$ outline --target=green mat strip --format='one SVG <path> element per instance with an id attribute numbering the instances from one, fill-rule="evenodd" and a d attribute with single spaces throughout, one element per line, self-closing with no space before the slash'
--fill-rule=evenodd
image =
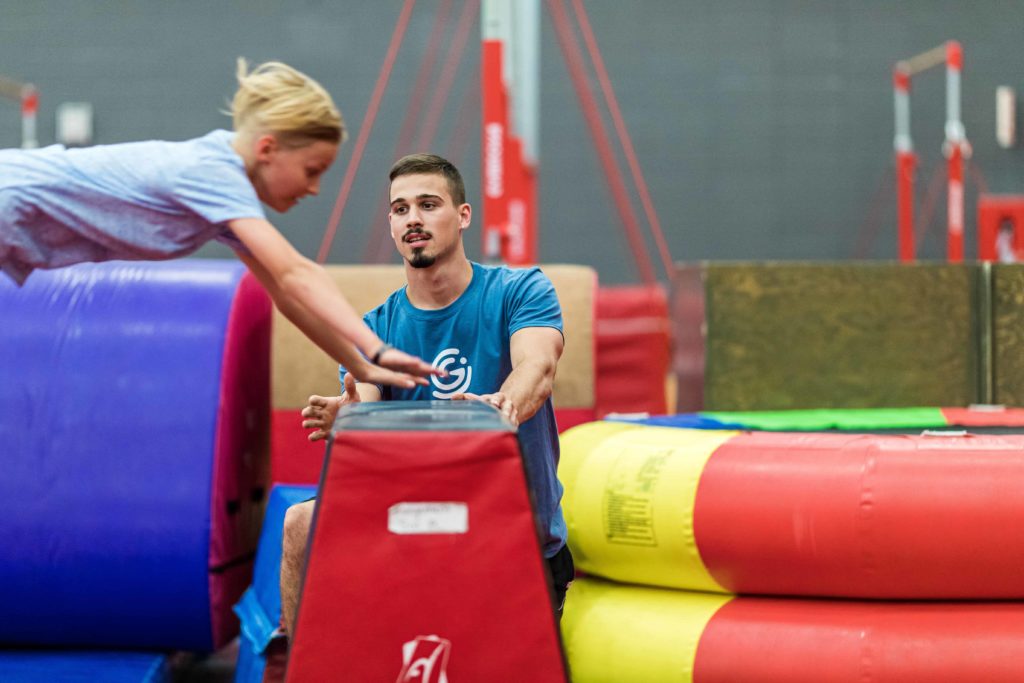
<path id="1" fill-rule="evenodd" d="M 948 426 L 940 407 L 913 407 L 908 408 L 851 409 L 825 409 L 770 411 L 717 412 L 700 412 L 701 416 L 727 423 L 739 423 L 754 429 L 770 431 L 814 431 L 832 429 L 846 429 L 850 430 L 869 429 L 933 428 Z"/>

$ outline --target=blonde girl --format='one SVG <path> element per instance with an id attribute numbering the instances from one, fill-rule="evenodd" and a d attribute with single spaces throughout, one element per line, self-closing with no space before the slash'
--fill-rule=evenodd
<path id="1" fill-rule="evenodd" d="M 280 310 L 314 342 L 362 381 L 409 387 L 427 382 L 424 377 L 434 372 L 428 363 L 386 345 L 365 325 L 322 267 L 300 254 L 266 218 L 263 205 L 283 214 L 305 197 L 318 194 L 321 177 L 332 164 L 345 137 L 344 123 L 329 94 L 313 79 L 283 63 L 267 62 L 250 71 L 240 58 L 237 73 L 239 86 L 230 107 L 235 131 L 217 130 L 184 142 L 150 141 L 70 149 L 57 145 L 36 150 L 0 150 L 0 269 L 20 285 L 36 269 L 56 268 L 87 261 L 172 259 L 190 254 L 212 239 L 228 244 L 264 286 Z"/>

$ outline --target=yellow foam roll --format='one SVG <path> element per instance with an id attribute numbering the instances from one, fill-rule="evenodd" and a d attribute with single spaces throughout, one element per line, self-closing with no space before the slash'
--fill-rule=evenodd
<path id="1" fill-rule="evenodd" d="M 573 683 L 621 683 L 629 681 L 685 683 L 692 681 L 697 648 L 701 636 L 711 618 L 732 596 L 716 594 L 683 592 L 636 586 L 625 586 L 594 578 L 582 578 L 574 581 L 568 592 L 561 625 L 564 645 Z"/>
<path id="2" fill-rule="evenodd" d="M 720 445 L 737 434 L 732 431 L 691 430 L 599 422 L 574 427 L 562 435 L 559 475 L 566 492 L 563 503 L 571 550 L 579 570 L 625 582 L 722 592 L 728 592 L 710 576 L 701 558 L 694 537 L 693 512 L 697 486 L 708 458 Z"/>

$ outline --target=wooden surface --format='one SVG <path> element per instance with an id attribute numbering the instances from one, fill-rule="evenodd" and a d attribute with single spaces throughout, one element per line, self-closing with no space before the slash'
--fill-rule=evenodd
<path id="1" fill-rule="evenodd" d="M 787 263 L 721 264 L 705 266 L 706 320 L 705 410 L 768 410 L 798 408 L 847 408 L 913 406 L 963 406 L 977 402 L 979 363 L 976 313 L 977 267 L 940 264 L 850 263 Z M 1019 350 L 1020 324 L 1014 342 Z"/>
<path id="2" fill-rule="evenodd" d="M 993 287 L 992 344 L 993 402 L 1013 406 L 1024 406 L 1024 265 L 993 265 Z"/>

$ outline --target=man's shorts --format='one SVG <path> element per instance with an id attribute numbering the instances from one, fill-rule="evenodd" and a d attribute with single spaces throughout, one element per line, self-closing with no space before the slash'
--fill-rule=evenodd
<path id="1" fill-rule="evenodd" d="M 568 586 L 575 576 L 575 570 L 572 556 L 567 544 L 563 546 L 554 556 L 546 560 L 552 580 L 553 594 L 553 608 L 560 619 L 561 616 Z"/>

